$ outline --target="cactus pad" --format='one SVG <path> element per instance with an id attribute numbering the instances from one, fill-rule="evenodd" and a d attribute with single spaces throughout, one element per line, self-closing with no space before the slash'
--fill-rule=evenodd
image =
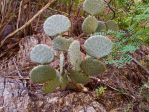
<path id="1" fill-rule="evenodd" d="M 83 4 L 83 10 L 87 12 L 92 15 L 96 15 L 104 11 L 105 5 L 104 0 L 85 0 Z"/>
<path id="2" fill-rule="evenodd" d="M 40 65 L 38 66 L 37 66 L 31 70 L 30 74 L 31 80 L 33 83 L 43 83 L 50 80 L 55 79 L 56 75 L 56 73 L 55 69 L 52 68 L 52 67 L 45 65 Z"/>
<path id="3" fill-rule="evenodd" d="M 62 77 L 62 81 L 60 83 L 60 87 L 63 89 L 65 89 L 67 86 L 69 82 L 68 77 L 67 79 L 67 74 L 64 74 Z"/>
<path id="4" fill-rule="evenodd" d="M 107 29 L 109 30 L 118 31 L 119 29 L 119 27 L 117 23 L 115 22 L 117 21 L 112 20 L 108 20 L 106 23 Z"/>
<path id="5" fill-rule="evenodd" d="M 96 32 L 99 32 L 106 31 L 106 26 L 105 22 L 101 21 L 98 21 L 98 26 L 96 30 Z"/>
<path id="6" fill-rule="evenodd" d="M 49 19 L 48 17 L 44 23 L 43 28 L 46 34 L 50 36 L 54 36 L 58 34 L 60 34 L 66 31 L 68 31 L 71 26 L 71 22 L 70 22 L 69 18 L 63 15 L 52 15 L 54 16 L 50 16 Z"/>
<path id="7" fill-rule="evenodd" d="M 74 41 L 70 44 L 70 46 L 68 50 L 68 54 L 69 60 L 72 66 L 73 66 L 73 70 L 75 70 L 79 71 L 80 69 L 80 65 L 82 60 L 80 48 L 80 44 L 79 41 L 76 40 Z"/>
<path id="8" fill-rule="evenodd" d="M 54 49 L 65 51 L 68 51 L 68 49 L 70 45 L 73 41 L 73 39 L 72 38 L 68 39 L 67 39 L 63 37 L 60 36 L 56 37 L 53 41 L 53 45 Z"/>
<path id="9" fill-rule="evenodd" d="M 96 58 L 100 58 L 105 56 L 109 54 L 112 50 L 112 43 L 110 39 L 104 36 L 100 35 L 94 35 L 96 36 L 92 36 L 87 39 L 84 44 L 85 49 L 88 55 L 92 56 Z"/>
<path id="10" fill-rule="evenodd" d="M 93 58 L 87 58 L 86 60 L 82 61 L 81 66 L 81 68 L 85 74 L 90 75 L 98 75 L 102 73 L 106 70 L 106 68 L 105 64 L 98 60 Z"/>
<path id="11" fill-rule="evenodd" d="M 30 54 L 30 58 L 32 62 L 41 63 L 42 64 L 51 62 L 54 58 L 54 55 L 52 49 L 47 45 L 43 44 L 39 44 L 37 45 L 32 49 Z"/>
<path id="12" fill-rule="evenodd" d="M 87 34 L 90 34 L 95 32 L 98 26 L 98 22 L 96 18 L 94 16 L 90 16 L 90 14 L 84 21 L 82 25 L 82 31 Z"/>
<path id="13" fill-rule="evenodd" d="M 56 78 L 54 79 L 49 81 L 45 83 L 44 84 L 42 88 L 43 92 L 47 93 L 54 92 L 52 91 L 56 90 L 56 88 L 60 86 L 60 82 L 58 78 Z"/>
<path id="14" fill-rule="evenodd" d="M 72 70 L 68 72 L 71 73 L 69 75 L 70 79 L 74 82 L 76 83 L 87 84 L 89 81 L 89 76 L 86 75 L 81 72 L 76 71 Z"/>

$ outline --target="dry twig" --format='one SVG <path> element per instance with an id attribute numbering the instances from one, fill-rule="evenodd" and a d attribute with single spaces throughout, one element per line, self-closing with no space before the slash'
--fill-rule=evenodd
<path id="1" fill-rule="evenodd" d="M 149 75 L 149 71 L 140 63 L 134 58 L 132 58 L 132 62 L 133 61 L 141 68 L 145 71 L 147 75 Z"/>
<path id="2" fill-rule="evenodd" d="M 3 39 L 0 45 L 0 48 L 4 45 L 5 41 L 16 34 L 18 32 L 22 30 L 32 23 L 41 13 L 42 15 L 42 12 L 46 10 L 52 3 L 56 1 L 57 0 L 54 0 L 50 1 L 40 10 L 27 22 L 21 27 L 17 29 L 13 32 L 11 33 L 7 36 L 6 36 L 4 40 Z"/>

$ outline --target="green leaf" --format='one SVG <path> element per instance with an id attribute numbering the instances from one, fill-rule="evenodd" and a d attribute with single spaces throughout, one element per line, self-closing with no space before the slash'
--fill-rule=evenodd
<path id="1" fill-rule="evenodd" d="M 122 52 L 126 53 L 127 52 L 131 52 L 129 53 L 135 52 L 138 48 L 138 47 L 131 45 L 127 45 L 122 48 Z"/>

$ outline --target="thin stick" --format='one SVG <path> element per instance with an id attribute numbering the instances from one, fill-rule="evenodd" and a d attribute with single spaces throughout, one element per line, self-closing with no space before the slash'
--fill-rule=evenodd
<path id="1" fill-rule="evenodd" d="M 148 70 L 139 62 L 134 58 L 132 58 L 132 62 L 133 61 L 145 71 L 148 76 L 149 74 L 149 70 Z"/>
<path id="2" fill-rule="evenodd" d="M 19 11 L 17 22 L 17 26 L 16 24 L 18 30 L 19 26 L 21 15 L 22 8 L 23 0 L 20 2 Z"/>
<path id="3" fill-rule="evenodd" d="M 23 76 L 22 76 L 18 67 L 16 63 L 15 58 L 13 58 L 13 62 L 14 64 L 18 74 L 20 78 L 23 78 Z"/>
<path id="4" fill-rule="evenodd" d="M 57 0 L 54 0 L 50 1 L 40 10 L 27 22 L 21 27 L 17 29 L 13 32 L 7 36 L 6 36 L 4 40 L 2 40 L 0 47 L 1 48 L 4 44 L 6 40 L 13 36 L 18 32 L 25 28 L 33 22 L 41 13 L 49 7 L 52 3 L 56 1 Z"/>

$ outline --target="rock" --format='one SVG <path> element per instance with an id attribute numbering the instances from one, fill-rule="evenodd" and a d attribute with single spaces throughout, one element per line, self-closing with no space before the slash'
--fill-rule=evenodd
<path id="1" fill-rule="evenodd" d="M 93 107 L 89 106 L 85 109 L 85 108 L 80 110 L 79 112 L 96 112 L 96 111 Z"/>
<path id="2" fill-rule="evenodd" d="M 4 78 L 0 77 L 0 112 L 27 112 L 29 111 L 30 103 L 30 99 L 28 95 L 27 88 L 26 90 L 22 82 L 18 80 Z"/>
<path id="3" fill-rule="evenodd" d="M 90 105 L 80 106 L 79 105 L 76 109 L 75 107 L 75 112 L 107 112 L 103 105 L 95 101 L 91 102 Z"/>

